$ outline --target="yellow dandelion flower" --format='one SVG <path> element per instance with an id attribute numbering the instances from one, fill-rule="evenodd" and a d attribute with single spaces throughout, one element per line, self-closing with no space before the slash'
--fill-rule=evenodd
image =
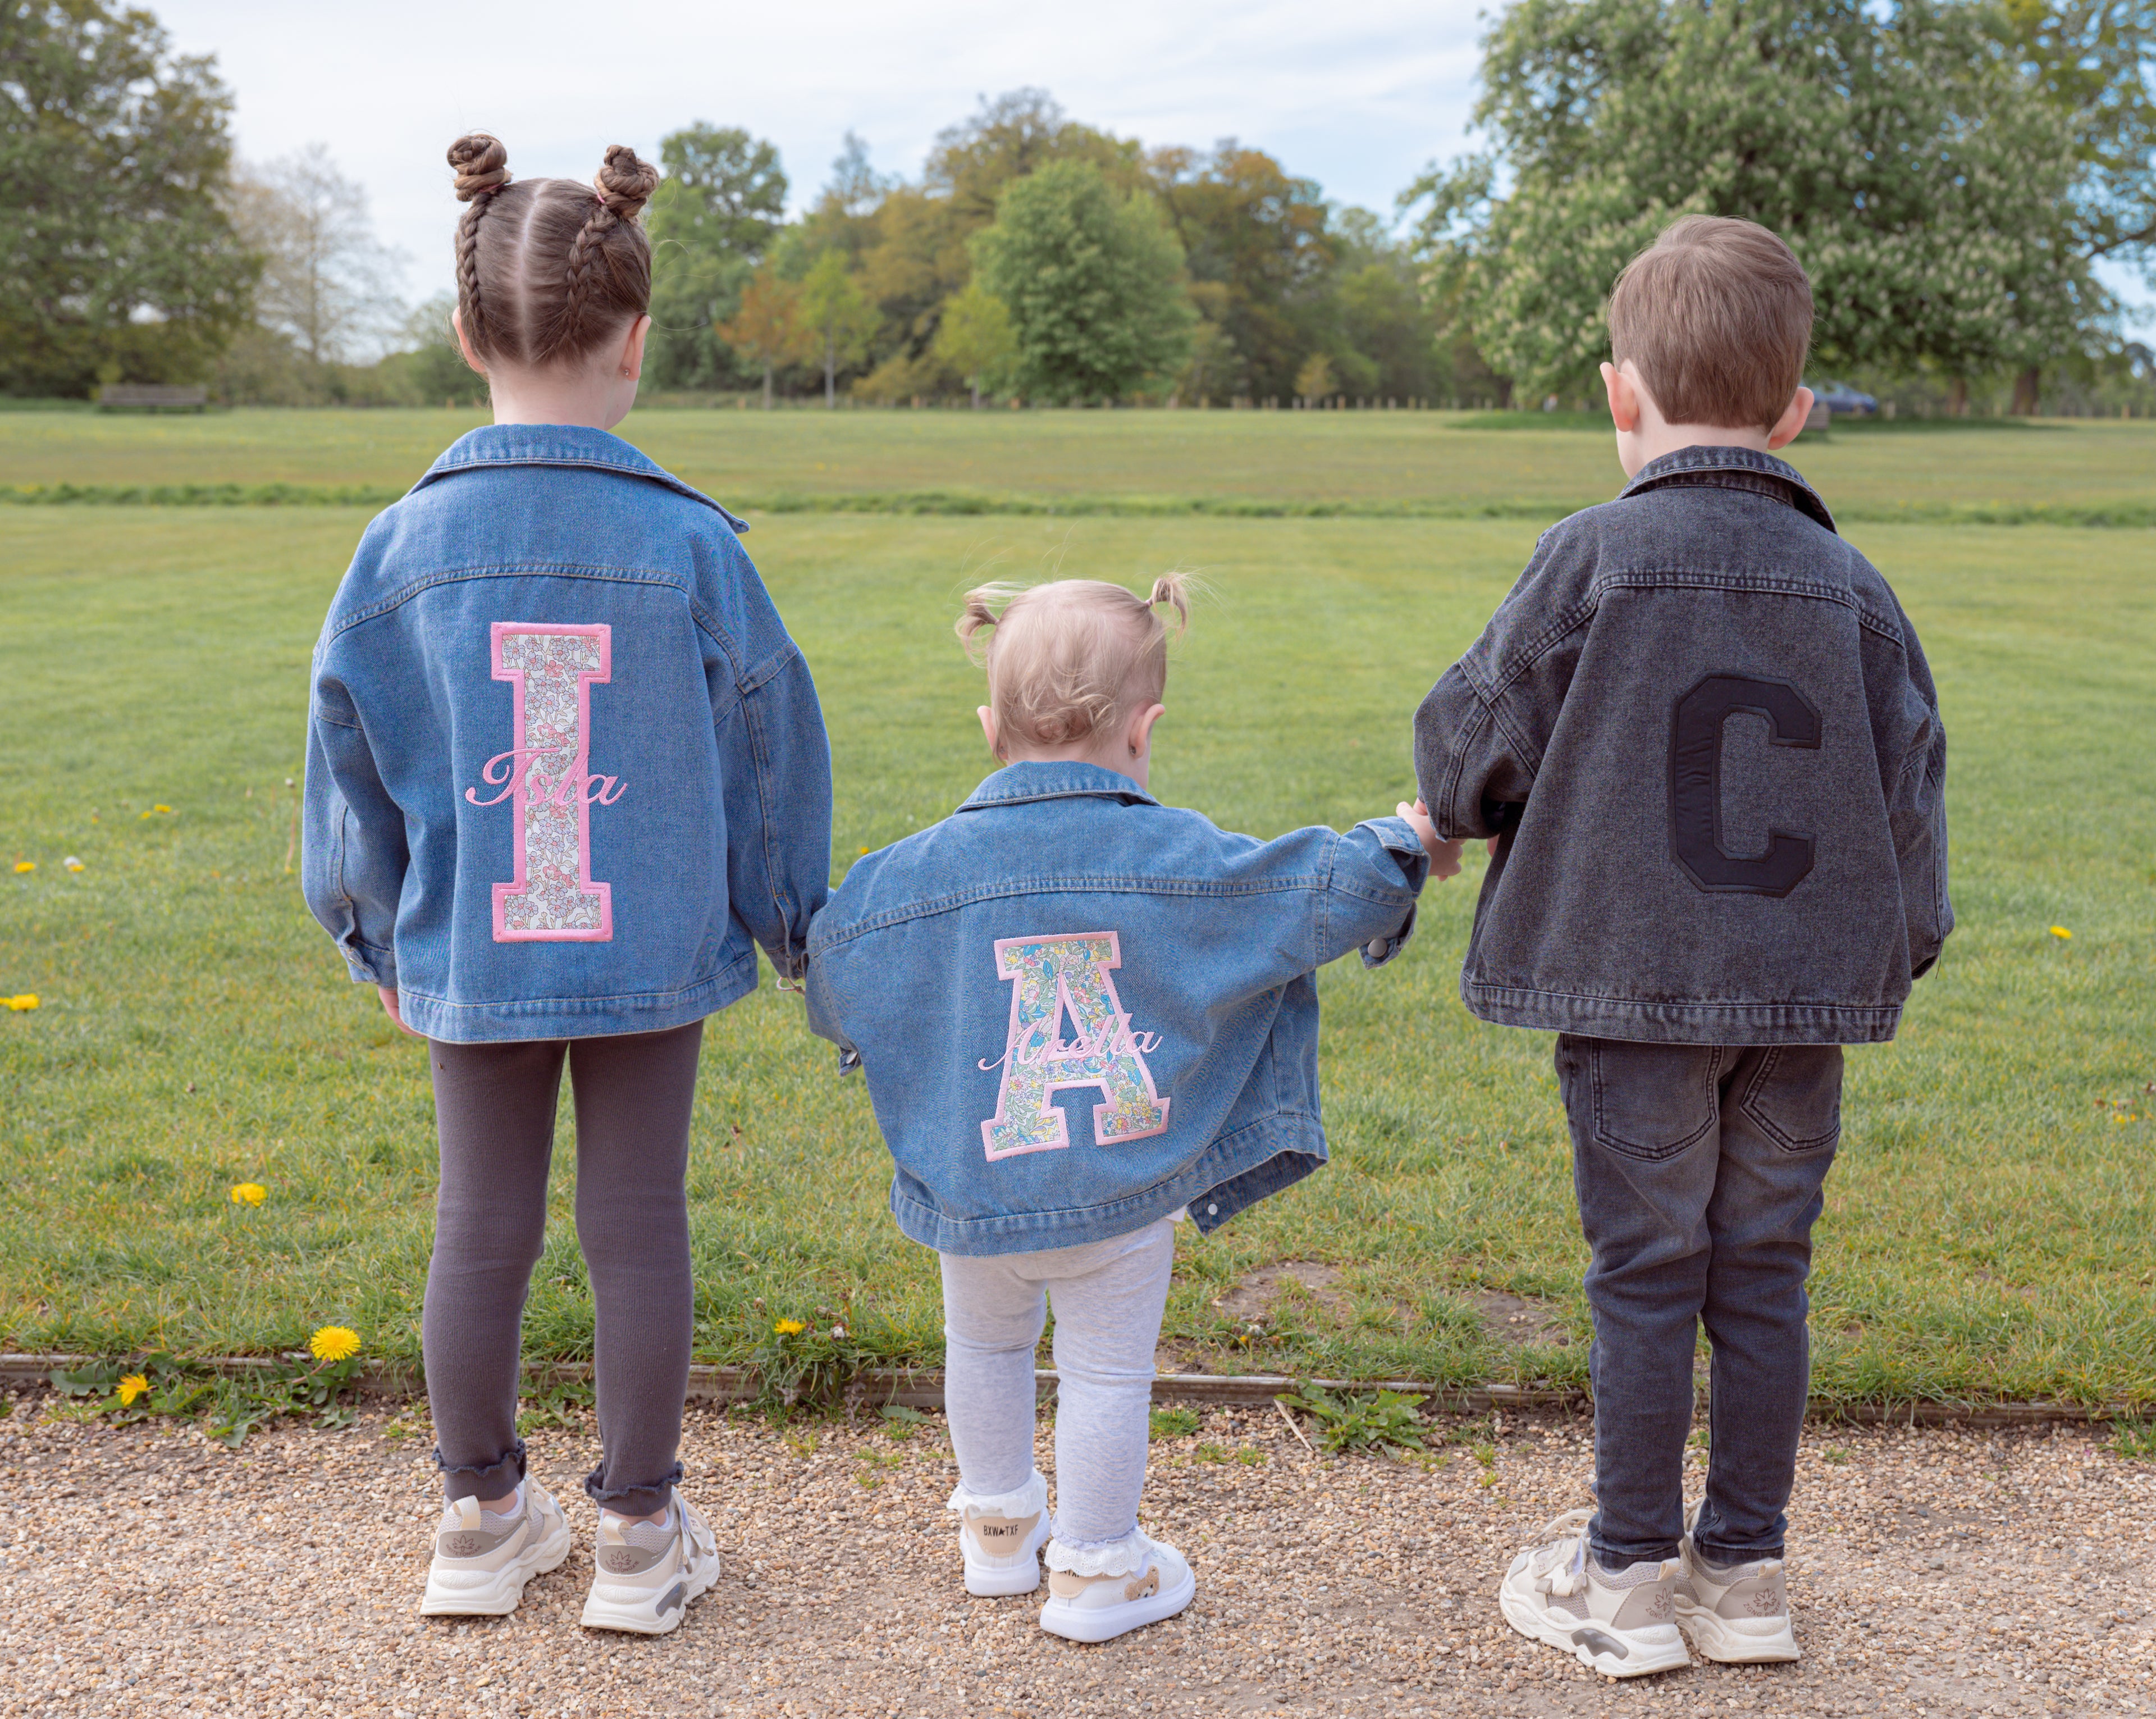
<path id="1" fill-rule="evenodd" d="M 168 805 L 159 804 L 153 805 L 152 811 L 156 813 L 164 813 L 168 814 L 172 811 L 172 808 Z"/>
<path id="2" fill-rule="evenodd" d="M 13 866 L 13 872 L 18 875 L 34 872 L 38 869 L 37 862 L 28 860 L 18 860 Z"/>
<path id="3" fill-rule="evenodd" d="M 789 1336 L 800 1333 L 807 1328 L 803 1321 L 788 1319 L 776 1321 L 773 1330 L 783 1336 Z"/>
<path id="4" fill-rule="evenodd" d="M 64 868 L 71 872 L 79 872 L 86 869 L 85 862 L 76 857 L 71 855 L 65 857 L 63 862 Z"/>
<path id="5" fill-rule="evenodd" d="M 261 1185 L 251 1182 L 244 1182 L 232 1186 L 229 1191 L 229 1197 L 233 1204 L 259 1207 L 263 1204 L 266 1197 L 266 1188 Z"/>
<path id="6" fill-rule="evenodd" d="M 2053 925 L 2049 928 L 2050 934 L 2062 940 L 2071 940 L 2074 934 L 2071 930 L 2059 925 Z"/>
<path id="7" fill-rule="evenodd" d="M 319 1360 L 333 1362 L 341 1361 L 358 1353 L 362 1346 L 362 1340 L 356 1331 L 340 1325 L 326 1325 L 313 1332 L 308 1345 L 310 1351 Z"/>
<path id="8" fill-rule="evenodd" d="M 147 1393 L 151 1387 L 146 1377 L 140 1373 L 125 1377 L 118 1382 L 117 1393 L 123 1406 L 131 1405 L 136 1397 Z"/>
<path id="9" fill-rule="evenodd" d="M 145 821 L 150 818 L 154 815 L 151 811 L 146 811 L 140 814 L 140 817 Z"/>
<path id="10" fill-rule="evenodd" d="M 25 1011 L 36 1010 L 41 1006 L 39 997 L 34 994 L 25 993 L 6 997 L 4 1001 L 7 1007 L 13 1011 Z"/>

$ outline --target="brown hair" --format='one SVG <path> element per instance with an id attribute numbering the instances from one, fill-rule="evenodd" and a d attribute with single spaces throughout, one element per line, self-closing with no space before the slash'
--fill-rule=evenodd
<path id="1" fill-rule="evenodd" d="M 1811 337 L 1814 305 L 1808 277 L 1787 245 L 1769 229 L 1746 220 L 1695 215 L 1675 222 L 1626 266 L 1613 289 L 1607 308 L 1614 363 L 1633 363 L 1638 377 L 1667 423 L 1773 429 L 1800 386 Z"/>
<path id="2" fill-rule="evenodd" d="M 610 146 L 592 188 L 560 178 L 512 182 L 503 144 L 486 133 L 461 136 L 448 151 L 458 198 L 470 205 L 458 226 L 455 244 L 459 306 L 466 335 L 480 356 L 533 368 L 582 358 L 649 310 L 651 270 L 649 245 L 637 217 L 659 183 L 659 171 L 624 145 Z"/>
<path id="3" fill-rule="evenodd" d="M 984 661 L 1000 738 L 1042 748 L 1072 745 L 1113 730 L 1132 713 L 1158 703 L 1165 687 L 1169 626 L 1156 611 L 1162 605 L 1173 609 L 1178 635 L 1186 627 L 1195 581 L 1173 572 L 1157 579 L 1146 599 L 1116 584 L 1092 580 L 1060 580 L 1027 588 L 992 584 L 970 591 L 955 630 L 977 661 Z M 976 646 L 976 636 L 985 628 L 994 631 L 984 646 Z"/>

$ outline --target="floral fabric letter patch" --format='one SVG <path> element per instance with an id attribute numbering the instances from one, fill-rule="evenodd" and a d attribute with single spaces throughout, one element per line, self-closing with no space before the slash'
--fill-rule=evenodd
<path id="1" fill-rule="evenodd" d="M 1092 1114 L 1096 1141 L 1106 1146 L 1165 1133 L 1170 1100 L 1158 1094 L 1143 1055 L 1158 1048 L 1158 1035 L 1132 1032 L 1110 974 L 1121 965 L 1118 933 L 1106 931 L 1001 939 L 993 944 L 997 977 L 1014 986 L 1005 1053 L 999 1060 L 980 1062 L 982 1069 L 1002 1069 L 997 1110 L 981 1127 L 988 1160 L 1070 1145 L 1065 1115 L 1050 1099 L 1059 1090 L 1091 1087 L 1103 1095 Z M 1061 1037 L 1066 1013 L 1071 1023 L 1071 1038 Z"/>
<path id="2" fill-rule="evenodd" d="M 610 681 L 611 628 L 603 623 L 585 625 L 495 622 L 491 628 L 492 678 L 510 682 L 513 695 L 512 748 L 488 759 L 480 772 L 485 785 L 497 790 L 489 799 L 469 787 L 464 797 L 475 806 L 511 805 L 514 878 L 493 886 L 493 935 L 495 941 L 612 939 L 610 885 L 591 878 L 590 815 L 593 805 L 611 805 L 627 790 L 616 777 L 590 775 L 591 685 Z"/>

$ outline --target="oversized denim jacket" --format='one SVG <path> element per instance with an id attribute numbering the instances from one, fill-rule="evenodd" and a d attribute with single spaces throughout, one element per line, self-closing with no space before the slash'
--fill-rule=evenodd
<path id="1" fill-rule="evenodd" d="M 1837 535 L 1825 507 L 1793 466 L 1762 452 L 1702 445 L 1646 465 L 1616 499 L 1552 527 L 1481 637 L 1433 688 L 1414 719 L 1418 781 L 1438 829 L 1448 836 L 1502 836 L 1482 889 L 1461 985 L 1470 1010 L 1496 1022 L 1629 1041 L 1753 1045 L 1891 1039 L 1912 980 L 1933 965 L 1953 923 L 1948 895 L 1944 735 L 1933 683 L 1915 631 L 1883 577 Z"/>
<path id="2" fill-rule="evenodd" d="M 578 426 L 507 425 L 476 429 L 450 446 L 410 493 L 371 523 L 331 606 L 315 654 L 305 805 L 304 893 L 360 982 L 396 987 L 406 1022 L 436 1039 L 478 1042 L 665 1030 L 720 1009 L 755 987 L 759 943 L 783 975 L 800 975 L 810 919 L 829 889 L 831 789 L 828 741 L 808 670 L 736 536 L 746 525 L 611 434 Z"/>
<path id="3" fill-rule="evenodd" d="M 1317 968 L 1354 949 L 1369 966 L 1390 960 L 1407 939 L 1428 862 L 1414 832 L 1399 818 L 1378 818 L 1344 835 L 1314 826 L 1268 841 L 1222 831 L 1199 813 L 1163 806 L 1120 774 L 1080 763 L 1019 763 L 993 773 L 950 818 L 856 862 L 811 929 L 807 998 L 811 1027 L 865 1069 L 876 1119 L 896 1164 L 891 1206 L 906 1235 L 946 1253 L 982 1255 L 1040 1251 L 1123 1235 L 1186 1207 L 1203 1231 L 1313 1171 L 1327 1156 L 1318 1089 Z"/>

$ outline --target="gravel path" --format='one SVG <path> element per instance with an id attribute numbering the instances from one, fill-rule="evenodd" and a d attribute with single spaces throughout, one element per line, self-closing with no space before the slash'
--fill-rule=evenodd
<path id="1" fill-rule="evenodd" d="M 1815 1429 L 1806 1438 L 1791 1541 L 1800 1665 L 1743 1670 L 1712 1667 L 1611 1685 L 1502 1626 L 1493 1588 L 1520 1537 L 1585 1496 L 1588 1426 L 1578 1419 L 1447 1425 L 1451 1442 L 1425 1461 L 1312 1458 L 1274 1414 L 1210 1412 L 1195 1436 L 1156 1444 L 1147 1526 L 1192 1556 L 1199 1598 L 1181 1618 L 1098 1649 L 1073 1645 L 1038 1630 L 1032 1600 L 967 1598 L 942 1506 L 954 1474 L 936 1420 L 897 1444 L 880 1427 L 798 1426 L 789 1433 L 713 1413 L 692 1415 L 684 1459 L 726 1554 L 726 1575 L 672 1639 L 585 1635 L 575 1623 L 591 1566 L 582 1547 L 506 1621 L 421 1620 L 415 1610 L 435 1510 L 424 1428 L 374 1418 L 347 1433 L 272 1432 L 231 1454 L 189 1433 L 55 1420 L 49 1399 L 23 1399 L 0 1429 L 0 1716 L 174 1715 L 981 1715 L 1205 1714 L 2156 1713 L 2156 1598 L 2150 1579 L 2156 1467 L 2112 1457 L 2097 1435 Z M 534 1467 L 589 1532 L 577 1484 L 596 1454 L 587 1420 L 531 1434 Z"/>

